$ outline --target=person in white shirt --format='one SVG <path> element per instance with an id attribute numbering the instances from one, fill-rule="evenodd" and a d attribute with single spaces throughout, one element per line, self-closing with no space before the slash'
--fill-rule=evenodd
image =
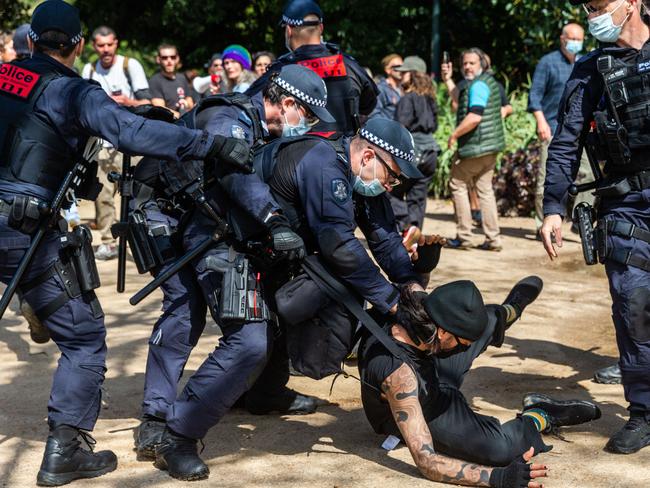
<path id="1" fill-rule="evenodd" d="M 98 81 L 104 90 L 116 103 L 127 107 L 147 104 L 151 104 L 151 98 L 148 81 L 143 68 L 139 61 L 117 54 L 119 41 L 114 30 L 106 26 L 100 26 L 93 31 L 92 38 L 92 45 L 99 58 L 95 64 L 87 63 L 82 70 L 82 78 Z M 116 220 L 116 211 L 114 201 L 117 185 L 108 181 L 107 175 L 112 171 L 120 172 L 122 155 L 106 142 L 98 158 L 99 168 L 98 175 L 104 186 L 99 196 L 95 202 L 97 228 L 102 230 L 101 237 L 102 241 L 95 254 L 97 259 L 106 260 L 115 258 L 117 254 L 117 247 L 109 229 Z"/>

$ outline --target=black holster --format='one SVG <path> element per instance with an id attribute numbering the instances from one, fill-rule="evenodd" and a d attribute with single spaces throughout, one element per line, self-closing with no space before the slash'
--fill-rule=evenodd
<path id="1" fill-rule="evenodd" d="M 22 233 L 31 235 L 37 229 L 41 219 L 41 209 L 44 208 L 45 202 L 33 197 L 23 196 L 16 196 L 12 202 L 8 222 L 9 226 Z"/>
<path id="2" fill-rule="evenodd" d="M 135 210 L 130 214 L 129 219 L 127 235 L 127 239 L 137 268 L 139 273 L 143 274 L 172 261 L 176 258 L 177 254 L 172 241 L 173 233 L 171 228 L 165 224 L 159 224 L 151 225 L 147 222 L 145 213 L 140 210 Z"/>
<path id="3" fill-rule="evenodd" d="M 582 244 L 583 255 L 587 265 L 594 265 L 598 263 L 598 256 L 595 231 L 593 223 L 595 219 L 595 213 L 593 207 L 584 201 L 575 207 L 573 217 L 578 226 Z"/>
<path id="4" fill-rule="evenodd" d="M 92 235 L 90 229 L 84 225 L 78 225 L 70 232 L 66 233 L 61 237 L 62 247 L 67 253 L 76 275 L 81 293 L 89 292 L 100 287 L 101 283 L 95 260 L 95 256 L 92 247 Z"/>

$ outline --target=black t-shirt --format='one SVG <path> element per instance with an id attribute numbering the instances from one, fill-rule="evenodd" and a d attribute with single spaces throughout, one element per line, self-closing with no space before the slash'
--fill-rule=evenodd
<path id="1" fill-rule="evenodd" d="M 180 111 L 180 100 L 191 97 L 192 89 L 186 77 L 181 73 L 177 73 L 175 79 L 170 79 L 164 76 L 159 72 L 152 76 L 149 81 L 151 97 L 163 99 L 167 108 L 176 111 Z"/>
<path id="2" fill-rule="evenodd" d="M 396 110 L 395 119 L 407 128 L 411 132 L 418 132 L 428 134 L 432 134 L 436 132 L 437 128 L 437 105 L 435 99 L 411 92 L 406 94 L 399 100 Z"/>
<path id="3" fill-rule="evenodd" d="M 359 349 L 359 371 L 362 382 L 361 387 L 361 394 L 363 406 L 366 416 L 375 432 L 379 434 L 401 436 L 392 414 L 387 400 L 382 399 L 381 386 L 384 380 L 388 377 L 402 365 L 403 361 L 395 357 L 373 336 L 367 333 L 362 339 Z M 418 349 L 395 340 L 390 335 L 390 326 L 385 324 L 384 329 L 394 342 L 403 352 L 418 376 L 419 398 L 426 420 L 430 421 L 437 412 L 436 402 L 440 394 L 437 376 L 432 358 Z"/>

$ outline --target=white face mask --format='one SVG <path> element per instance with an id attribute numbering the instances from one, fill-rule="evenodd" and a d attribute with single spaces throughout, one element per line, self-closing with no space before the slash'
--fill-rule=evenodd
<path id="1" fill-rule="evenodd" d="M 286 114 L 287 113 L 283 114 L 284 119 L 283 130 L 283 137 L 292 137 L 304 135 L 306 133 L 310 131 L 310 127 L 306 119 L 302 115 L 295 105 L 294 107 L 299 117 L 299 121 L 297 125 L 293 125 L 289 124 Z"/>
<path id="2" fill-rule="evenodd" d="M 623 4 L 627 0 L 621 0 L 614 10 L 598 16 L 592 19 L 588 20 L 589 28 L 590 33 L 600 42 L 613 43 L 617 41 L 620 36 L 623 27 L 631 15 L 629 13 L 620 25 L 615 25 L 613 19 L 613 15 Z"/>
<path id="3" fill-rule="evenodd" d="M 353 186 L 353 190 L 359 194 L 368 197 L 375 197 L 383 194 L 386 190 L 385 188 L 376 176 L 376 172 L 378 161 L 375 157 L 373 171 L 373 179 L 369 183 L 363 180 L 360 175 L 363 167 L 360 168 L 359 174 L 355 176 L 355 180 Z"/>

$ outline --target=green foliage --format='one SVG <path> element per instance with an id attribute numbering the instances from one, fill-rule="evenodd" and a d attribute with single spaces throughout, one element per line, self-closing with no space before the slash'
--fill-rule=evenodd
<path id="1" fill-rule="evenodd" d="M 431 192 L 437 197 L 445 197 L 449 194 L 448 186 L 450 170 L 454 159 L 455 151 L 447 149 L 447 141 L 456 126 L 456 114 L 452 111 L 448 92 L 444 84 L 440 84 L 438 88 L 438 121 L 439 125 L 435 137 L 442 149 L 442 153 L 439 158 L 437 171 L 431 186 Z M 533 115 L 527 112 L 528 94 L 526 89 L 517 89 L 510 94 L 509 101 L 513 108 L 513 114 L 505 120 L 506 149 L 498 159 L 498 167 L 503 156 L 515 152 L 521 148 L 527 147 L 536 137 L 536 123 Z"/>
<path id="2" fill-rule="evenodd" d="M 21 24 L 29 20 L 28 13 L 28 4 L 23 0 L 0 0 L 0 30 L 8 31 L 12 31 Z"/>

